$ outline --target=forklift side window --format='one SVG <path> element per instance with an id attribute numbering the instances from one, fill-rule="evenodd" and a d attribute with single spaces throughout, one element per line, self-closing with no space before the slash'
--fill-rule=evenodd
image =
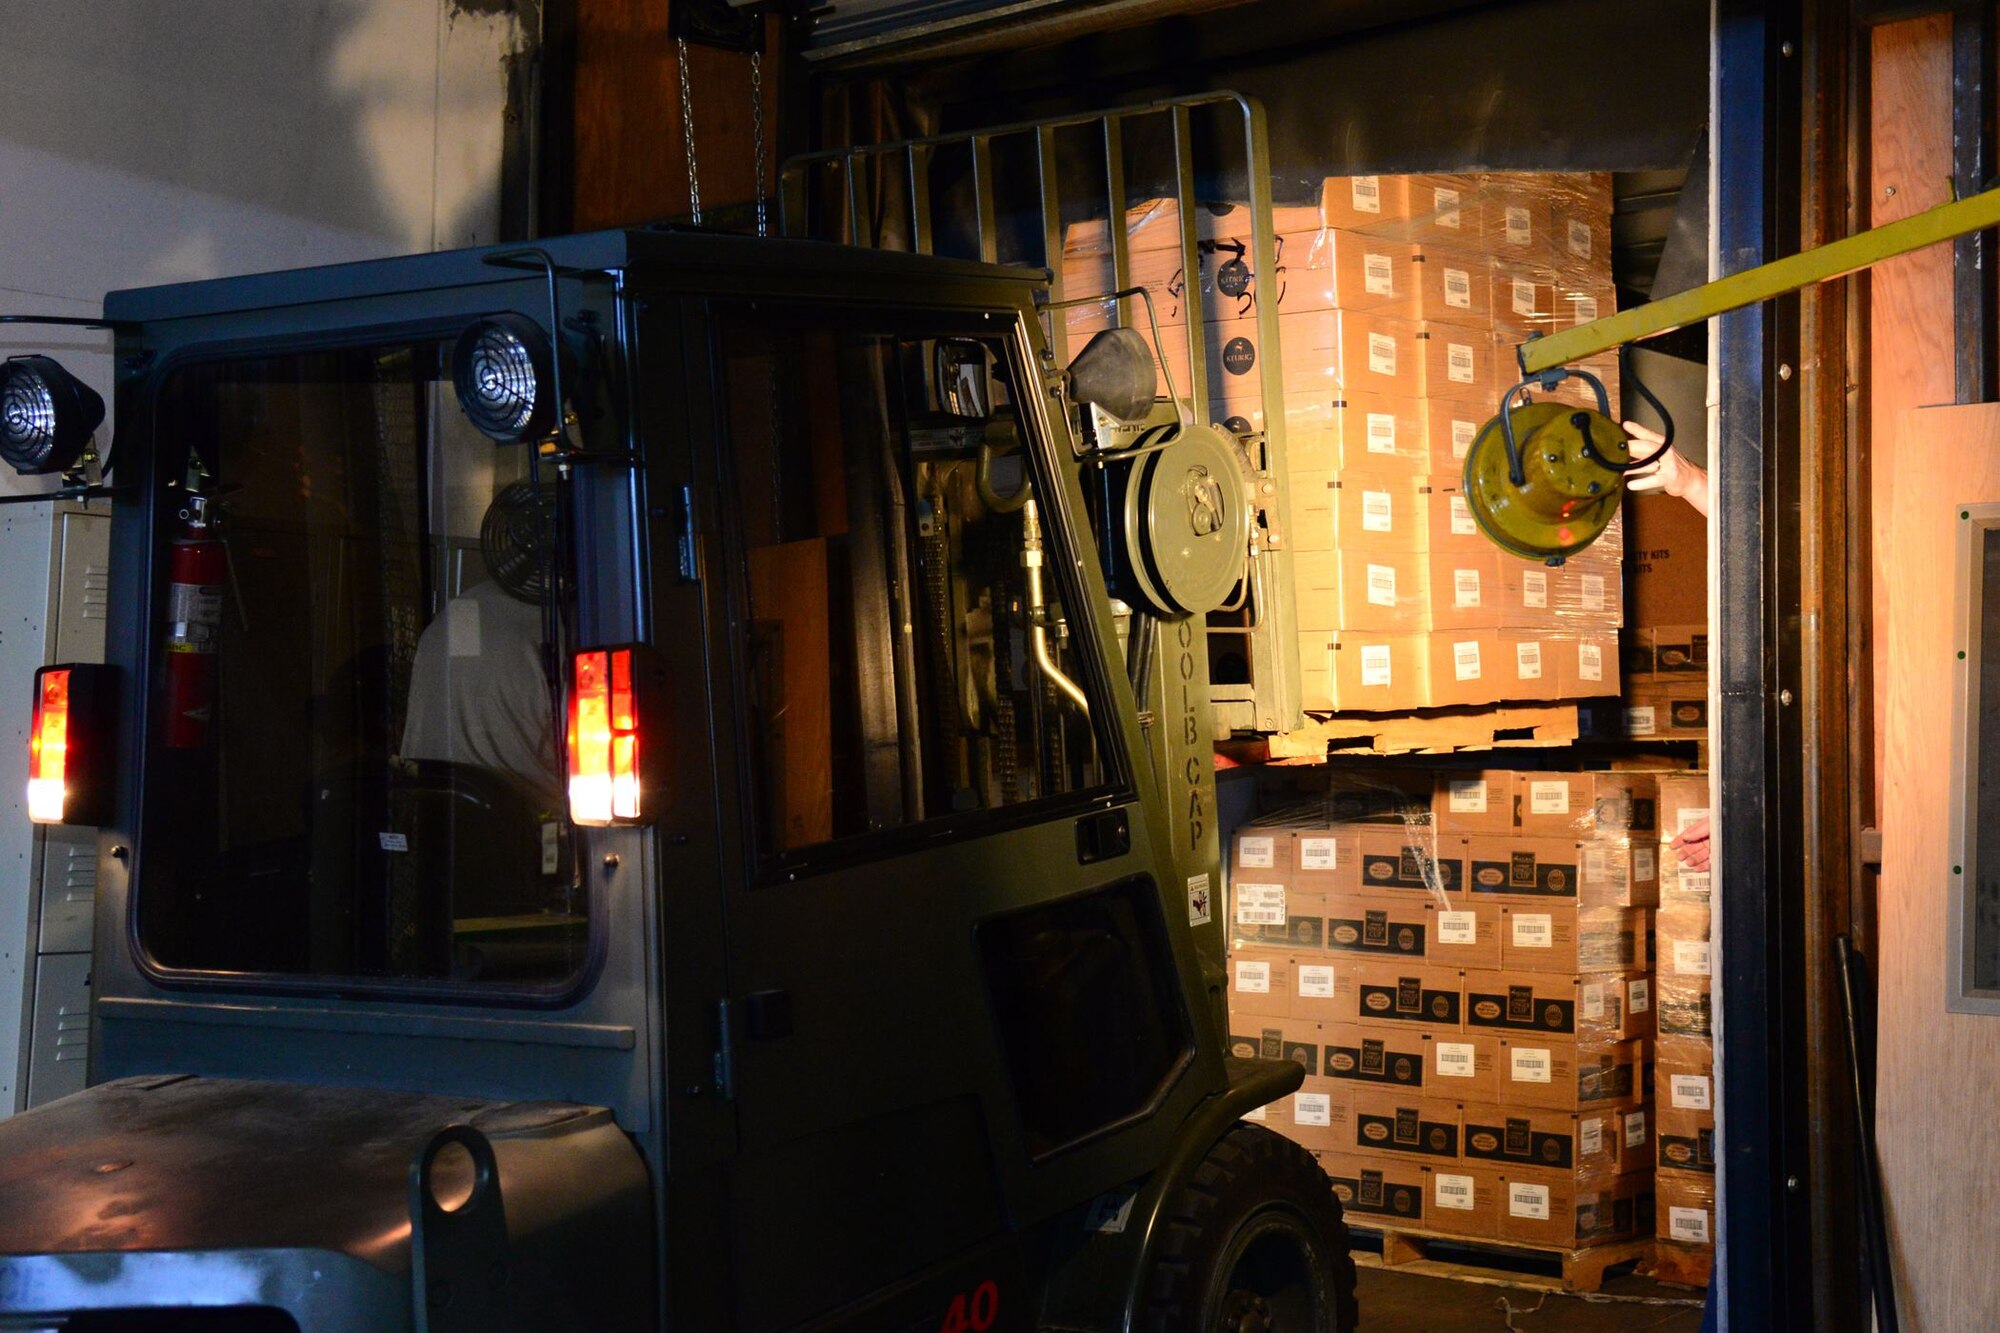
<path id="1" fill-rule="evenodd" d="M 423 342 L 199 363 L 173 372 L 160 389 L 163 585 L 155 593 L 166 644 L 153 694 L 163 723 L 148 744 L 145 862 L 135 891 L 139 938 L 154 963 L 173 970 L 552 988 L 580 972 L 588 942 L 587 896 L 572 872 L 546 632 L 564 614 L 554 477 L 532 478 L 528 445 L 497 446 L 465 421 L 451 385 L 448 343 Z M 177 622 L 203 598 L 212 610 L 204 652 L 176 650 Z M 206 524 L 188 524 L 184 478 L 207 495 Z M 208 548 L 208 576 L 189 576 L 188 544 Z"/>
<path id="2" fill-rule="evenodd" d="M 1110 782 L 1088 700 L 1103 714 L 1063 596 L 1062 554 L 1032 498 L 1032 466 L 1011 399 L 1006 345 L 997 339 L 952 339 L 953 381 L 939 379 L 938 339 L 815 325 L 745 312 L 724 321 L 721 338 L 726 436 L 747 565 L 744 653 L 754 794 L 764 853 L 779 855 L 863 834 L 1099 788 Z M 990 380 L 982 416 L 966 417 L 965 377 L 977 374 L 980 351 Z"/>

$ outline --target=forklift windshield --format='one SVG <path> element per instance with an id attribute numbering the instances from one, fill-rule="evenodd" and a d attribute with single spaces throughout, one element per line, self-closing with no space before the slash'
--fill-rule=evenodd
<path id="1" fill-rule="evenodd" d="M 559 756 L 557 675 L 548 642 L 566 614 L 567 558 L 555 469 L 533 467 L 530 444 L 497 446 L 465 420 L 454 397 L 447 342 L 417 342 L 192 364 L 168 375 L 159 393 L 167 637 L 154 694 L 161 723 L 150 734 L 146 859 L 137 884 L 138 941 L 156 966 L 186 971 L 553 986 L 578 973 L 588 945 L 587 899 L 573 872 Z"/>

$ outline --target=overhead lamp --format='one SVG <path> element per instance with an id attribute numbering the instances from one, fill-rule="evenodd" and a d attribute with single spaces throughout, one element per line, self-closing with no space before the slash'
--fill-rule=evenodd
<path id="1" fill-rule="evenodd" d="M 534 321 L 515 313 L 487 316 L 468 327 L 459 338 L 453 352 L 452 375 L 460 406 L 475 428 L 500 444 L 545 440 L 555 433 L 559 405 L 555 400 L 554 352 L 546 332 Z"/>
<path id="2" fill-rule="evenodd" d="M 75 467 L 106 413 L 103 398 L 48 356 L 32 355 L 12 358 L 0 365 L 0 458 L 24 476 L 65 472 Z"/>

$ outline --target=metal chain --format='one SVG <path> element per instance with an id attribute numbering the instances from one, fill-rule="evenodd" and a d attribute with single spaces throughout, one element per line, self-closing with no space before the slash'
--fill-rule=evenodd
<path id="1" fill-rule="evenodd" d="M 756 234 L 761 239 L 768 238 L 768 210 L 766 188 L 766 156 L 762 99 L 763 86 L 760 50 L 753 50 L 750 59 L 750 67 L 756 211 Z"/>
<path id="2" fill-rule="evenodd" d="M 702 213 L 693 121 L 692 93 L 688 69 L 688 44 L 685 38 L 676 37 L 676 46 L 679 87 L 686 156 L 691 219 L 694 225 L 699 226 L 702 220 Z"/>

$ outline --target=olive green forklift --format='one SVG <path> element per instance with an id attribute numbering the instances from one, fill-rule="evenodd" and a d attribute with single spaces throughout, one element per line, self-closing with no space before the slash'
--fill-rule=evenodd
<path id="1" fill-rule="evenodd" d="M 1067 367 L 1047 350 L 1042 275 L 938 258 L 653 230 L 114 293 L 116 449 L 96 449 L 104 404 L 49 358 L 0 365 L 0 458 L 112 516 L 110 660 L 44 668 L 34 683 L 30 815 L 98 830 L 92 1086 L 0 1124 L 0 1329 L 444 1329 L 1349 1330 L 1355 1274 L 1335 1193 L 1306 1151 L 1241 1117 L 1300 1086 L 1299 1064 L 1229 1054 L 1203 614 L 1233 596 L 1253 544 L 1243 448 L 1165 394 L 1136 332 L 1104 332 Z"/>

